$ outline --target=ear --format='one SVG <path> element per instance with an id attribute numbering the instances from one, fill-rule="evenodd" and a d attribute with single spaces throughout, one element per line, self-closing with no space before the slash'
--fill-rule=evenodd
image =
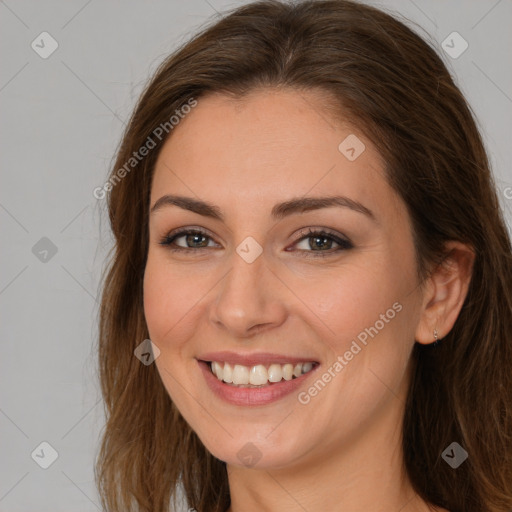
<path id="1" fill-rule="evenodd" d="M 475 255 L 474 251 L 470 246 L 454 241 L 446 243 L 447 256 L 443 262 L 435 269 L 428 279 L 424 291 L 422 311 L 415 335 L 415 340 L 422 344 L 429 344 L 436 341 L 433 330 L 437 329 L 438 339 L 445 337 L 453 327 L 466 297 L 471 279 Z"/>

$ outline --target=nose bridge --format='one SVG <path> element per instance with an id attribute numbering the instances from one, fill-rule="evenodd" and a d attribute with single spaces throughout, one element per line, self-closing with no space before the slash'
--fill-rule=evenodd
<path id="1" fill-rule="evenodd" d="M 218 325 L 232 332 L 233 336 L 242 337 L 247 336 L 252 327 L 266 325 L 278 325 L 284 321 L 285 311 L 285 305 L 280 299 L 280 292 L 272 282 L 276 280 L 267 265 L 263 248 L 253 239 L 246 239 L 236 247 L 231 256 L 230 270 L 220 284 L 215 301 L 212 307 L 211 320 Z"/>

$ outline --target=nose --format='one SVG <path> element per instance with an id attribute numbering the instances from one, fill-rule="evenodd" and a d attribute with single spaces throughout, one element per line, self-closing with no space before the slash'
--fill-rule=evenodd
<path id="1" fill-rule="evenodd" d="M 287 310 L 285 299 L 286 288 L 276 276 L 275 272 L 268 267 L 263 254 L 250 264 L 245 260 L 234 250 L 232 258 L 232 266 L 216 288 L 217 294 L 211 306 L 210 315 L 210 320 L 216 327 L 224 330 L 226 334 L 238 339 L 251 337 L 261 331 L 279 327 L 286 320 Z"/>

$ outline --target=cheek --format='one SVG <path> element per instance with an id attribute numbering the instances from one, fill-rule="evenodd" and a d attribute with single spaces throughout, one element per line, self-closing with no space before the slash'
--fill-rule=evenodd
<path id="1" fill-rule="evenodd" d="M 160 346 L 165 330 L 170 328 L 169 321 L 174 315 L 172 314 L 173 306 L 173 295 L 165 293 L 168 285 L 165 275 L 159 271 L 159 267 L 150 256 L 149 256 L 145 270 L 143 287 L 144 305 L 144 312 L 150 338 Z"/>
<path id="2" fill-rule="evenodd" d="M 328 346 L 330 360 L 327 365 L 335 375 L 333 388 L 338 390 L 325 400 L 341 400 L 356 415 L 361 413 L 361 405 L 370 408 L 392 389 L 398 389 L 405 372 L 413 343 L 414 322 L 410 320 L 416 316 L 415 294 L 411 294 L 411 285 L 414 281 L 414 260 L 404 256 L 403 251 L 401 265 L 390 253 L 380 252 L 379 257 L 358 260 L 357 264 L 352 264 L 317 279 L 315 286 L 309 285 L 303 290 L 318 317 L 322 320 L 321 336 Z M 341 366 L 333 367 L 339 356 L 343 358 Z"/>
<path id="3" fill-rule="evenodd" d="M 158 255 L 153 256 L 150 250 L 144 276 L 144 311 L 150 337 L 161 349 L 167 350 L 170 346 L 169 341 L 183 339 L 187 327 L 190 323 L 188 318 L 192 313 L 193 307 L 199 300 L 201 291 L 198 287 L 198 281 L 188 273 L 179 273 L 162 258 Z"/>
<path id="4" fill-rule="evenodd" d="M 202 292 L 199 288 L 201 282 L 185 272 L 179 273 L 165 259 L 165 255 L 152 254 L 150 249 L 145 271 L 143 287 L 144 293 L 144 312 L 150 339 L 160 349 L 160 355 L 155 361 L 159 374 L 168 393 L 187 421 L 192 420 L 197 413 L 195 401 L 189 398 L 197 392 L 191 392 L 190 379 L 198 377 L 192 372 L 198 371 L 189 354 L 190 347 L 187 341 L 193 338 L 197 323 L 197 304 Z"/>
<path id="5" fill-rule="evenodd" d="M 366 330 L 375 326 L 381 335 L 388 332 L 401 321 L 398 309 L 403 309 L 410 283 L 404 264 L 400 273 L 396 271 L 397 265 L 383 254 L 378 258 L 347 265 L 331 271 L 318 273 L 315 279 L 297 280 L 295 286 L 307 304 L 323 322 L 325 334 L 330 339 L 334 340 L 333 344 L 338 352 L 348 350 L 352 340 L 361 334 L 360 339 L 364 340 Z"/>

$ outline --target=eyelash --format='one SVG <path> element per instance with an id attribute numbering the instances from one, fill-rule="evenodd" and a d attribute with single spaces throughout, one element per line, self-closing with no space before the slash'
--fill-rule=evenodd
<path id="1" fill-rule="evenodd" d="M 314 253 L 310 255 L 305 255 L 305 257 L 326 257 L 341 252 L 339 251 L 355 248 L 350 240 L 341 238 L 334 234 L 326 230 L 316 230 L 309 228 L 306 232 L 302 231 L 299 238 L 294 242 L 294 245 L 308 238 L 326 238 L 337 243 L 340 247 L 334 250 L 325 251 L 299 250 L 305 253 Z M 170 250 L 174 252 L 178 252 L 201 251 L 210 247 L 188 248 L 172 245 L 177 238 L 186 235 L 201 235 L 207 238 L 211 239 L 210 235 L 205 230 L 194 228 L 196 229 L 184 229 L 174 233 L 170 233 L 162 238 L 160 245 L 165 246 Z"/>

